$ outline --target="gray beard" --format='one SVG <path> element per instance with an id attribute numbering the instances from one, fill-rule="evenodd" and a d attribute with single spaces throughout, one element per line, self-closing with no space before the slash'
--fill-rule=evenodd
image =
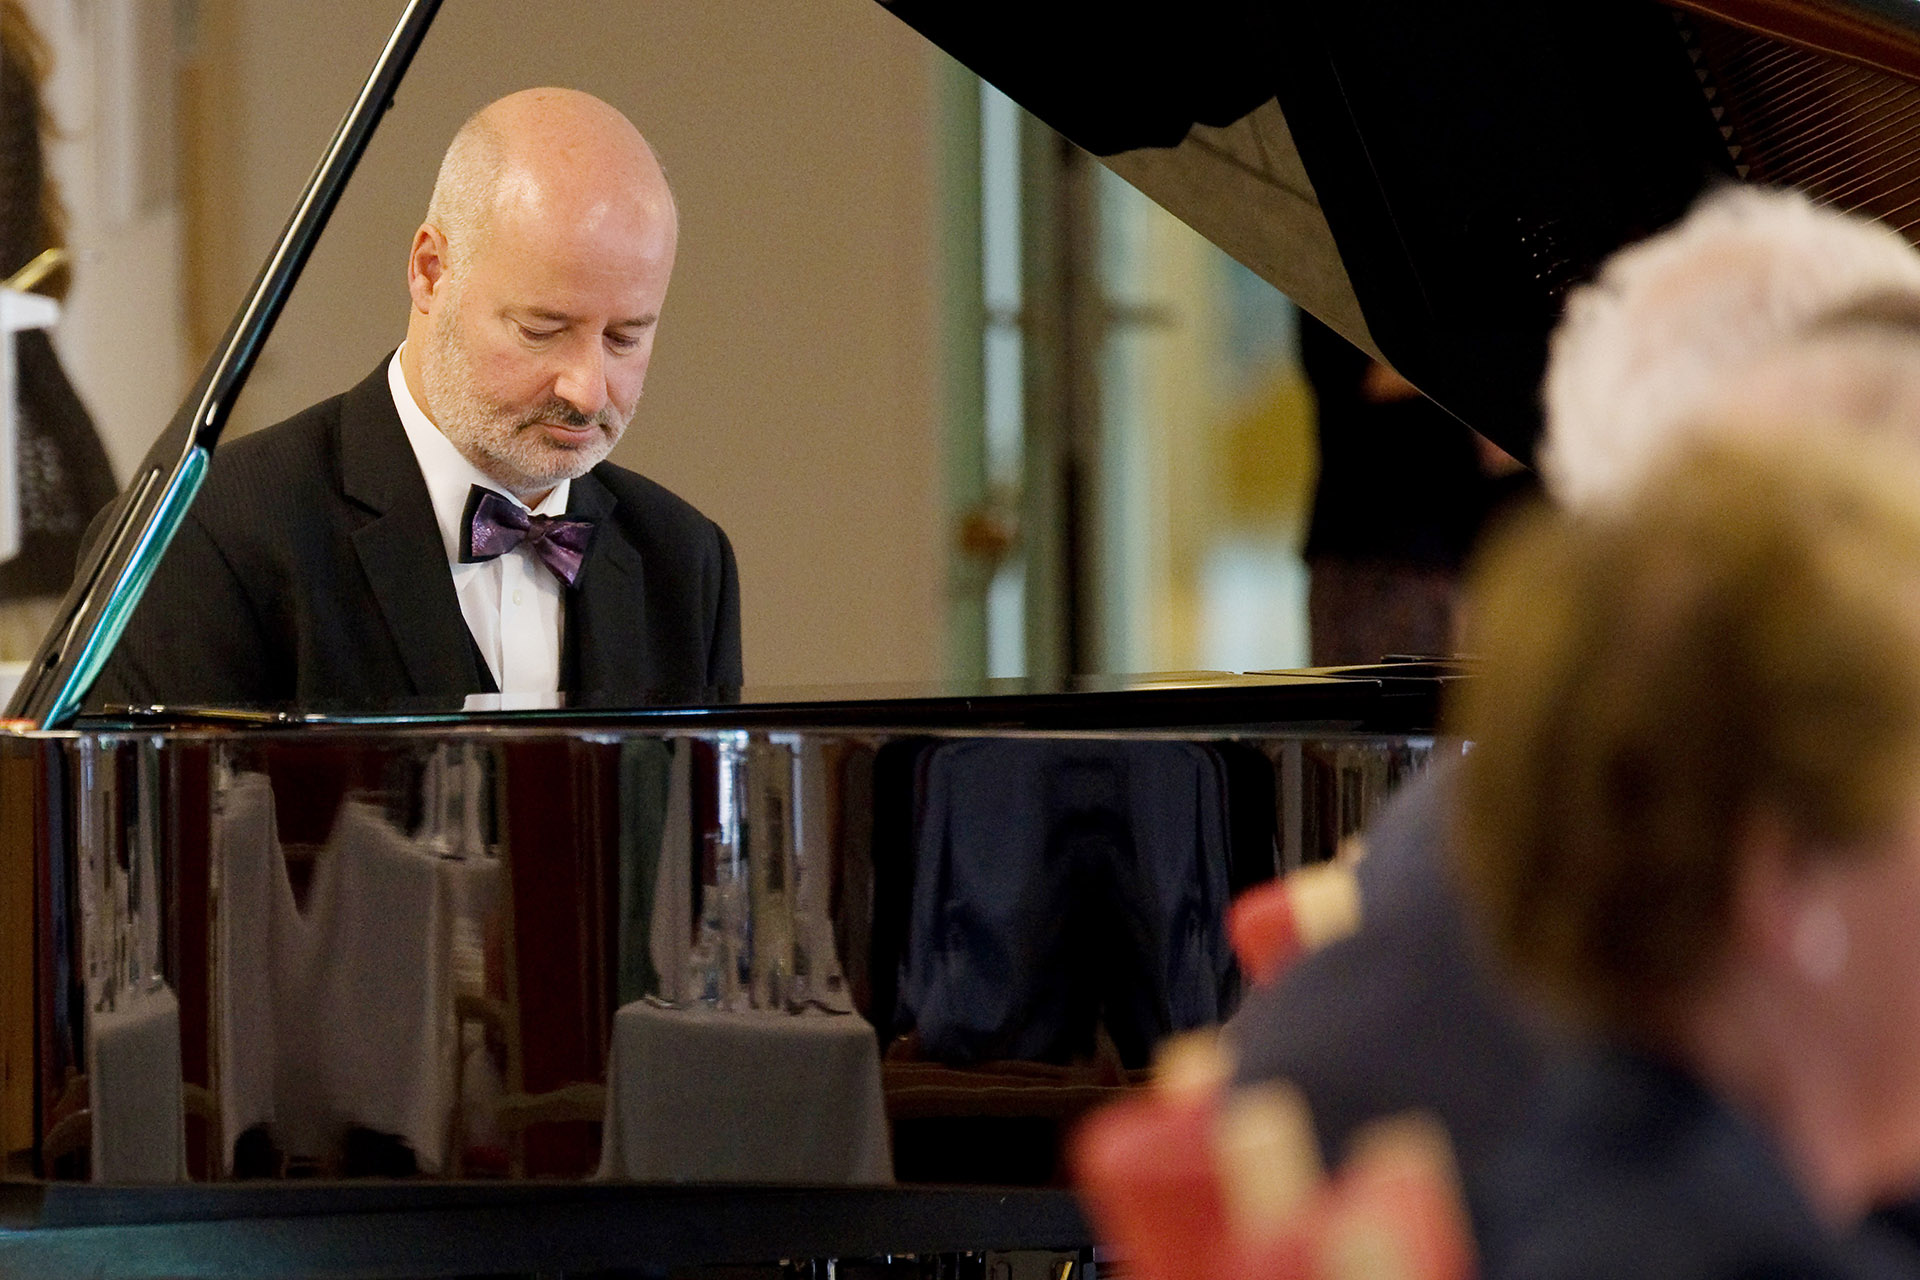
<path id="1" fill-rule="evenodd" d="M 454 327 L 458 314 L 457 303 L 435 320 L 432 346 L 421 352 L 420 371 L 428 412 L 441 431 L 466 459 L 517 497 L 545 493 L 561 481 L 578 478 L 607 457 L 626 425 L 610 407 L 592 419 L 562 401 L 548 401 L 528 413 L 509 415 L 490 408 L 476 388 L 465 349 Z M 600 424 L 603 432 L 594 444 L 565 452 L 547 443 L 537 424 L 546 420 L 572 425 Z"/>

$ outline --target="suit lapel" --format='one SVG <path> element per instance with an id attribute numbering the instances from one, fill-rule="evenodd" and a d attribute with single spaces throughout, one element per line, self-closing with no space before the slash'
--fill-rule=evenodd
<path id="1" fill-rule="evenodd" d="M 612 493 L 591 472 L 571 482 L 567 514 L 594 520 L 597 526 L 569 605 L 568 626 L 576 631 L 570 642 L 578 664 L 570 685 L 575 692 L 637 693 L 653 684 L 652 661 L 642 638 L 647 634 L 643 566 L 641 556 L 612 517 L 617 503 Z"/>
<path id="2" fill-rule="evenodd" d="M 384 361 L 375 374 L 348 393 L 342 404 L 340 450 L 343 493 L 372 517 L 351 534 L 365 576 L 416 694 L 463 694 L 484 686 L 472 639 L 459 607 L 430 498 L 418 464 L 394 409 Z"/>

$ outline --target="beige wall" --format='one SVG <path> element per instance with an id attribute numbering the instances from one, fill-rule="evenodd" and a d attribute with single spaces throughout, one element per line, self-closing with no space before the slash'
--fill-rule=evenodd
<path id="1" fill-rule="evenodd" d="M 163 181 L 141 199 L 129 190 L 139 185 L 114 153 L 154 135 L 135 126 L 173 110 L 165 61 L 173 47 L 172 22 L 159 19 L 166 12 L 136 0 L 105 0 L 85 6 L 54 0 L 26 0 L 27 12 L 53 52 L 53 70 L 44 95 L 58 131 L 48 144 L 48 160 L 69 212 L 69 246 L 74 254 L 73 284 L 53 338 L 120 475 L 124 478 L 171 416 L 188 383 L 189 356 L 182 297 L 183 219 Z M 137 59 L 156 74 L 127 74 Z"/>
<path id="2" fill-rule="evenodd" d="M 540 82 L 585 87 L 628 111 L 663 155 L 683 213 L 681 251 L 641 415 L 614 458 L 660 480 L 717 518 L 735 541 L 743 576 L 747 673 L 757 685 L 933 678 L 942 672 L 943 586 L 934 122 L 936 52 L 870 0 L 452 0 L 445 8 L 303 278 L 237 412 L 239 426 L 259 426 L 359 380 L 404 333 L 404 258 L 446 139 L 469 112 L 501 93 Z M 222 328 L 399 11 L 398 0 L 331 0 L 325 5 L 203 0 L 201 61 L 189 83 L 189 219 L 198 330 Z"/>

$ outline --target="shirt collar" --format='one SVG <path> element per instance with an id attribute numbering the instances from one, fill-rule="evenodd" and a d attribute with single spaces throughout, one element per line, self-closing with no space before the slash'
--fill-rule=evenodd
<path id="1" fill-rule="evenodd" d="M 460 564 L 462 522 L 471 487 L 477 485 L 501 494 L 526 510 L 527 505 L 471 463 L 429 418 L 408 387 L 400 360 L 404 344 L 389 361 L 388 381 L 395 408 L 422 473 L 450 564 Z M 570 480 L 562 479 L 538 506 L 530 509 L 537 514 L 564 515 L 570 491 Z"/>

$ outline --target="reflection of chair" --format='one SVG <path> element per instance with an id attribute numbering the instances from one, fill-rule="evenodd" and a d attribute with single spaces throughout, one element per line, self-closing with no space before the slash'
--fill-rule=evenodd
<path id="1" fill-rule="evenodd" d="M 579 1082 L 539 1094 L 511 1093 L 502 1095 L 497 1105 L 496 1121 L 505 1132 L 516 1136 L 535 1124 L 578 1123 L 601 1124 L 606 1104 L 606 1086 L 597 1083 Z M 516 1170 L 516 1177 L 524 1171 Z"/>
<path id="2" fill-rule="evenodd" d="M 561 1126 L 601 1128 L 606 1106 L 606 1087 L 598 1081 L 572 1080 L 541 1091 L 528 1091 L 523 1087 L 527 1076 L 521 1018 L 503 1002 L 463 997 L 456 1001 L 456 1014 L 461 1026 L 477 1023 L 504 1048 L 507 1089 L 492 1102 L 488 1119 L 507 1144 L 500 1172 L 516 1177 L 552 1172 L 585 1173 L 585 1169 L 554 1168 L 552 1147 L 540 1151 L 538 1140 L 529 1158 L 529 1131 Z M 459 1085 L 463 1065 L 456 1060 L 455 1133 L 462 1133 L 476 1109 L 463 1103 Z M 478 1171 L 477 1152 L 470 1150 L 458 1154 L 454 1173 Z M 590 1145 L 597 1152 L 597 1135 Z"/>
<path id="3" fill-rule="evenodd" d="M 1014 1060 L 958 1067 L 932 1062 L 906 1060 L 893 1056 L 898 1044 L 881 1066 L 888 1113 L 893 1121 L 946 1117 L 1036 1118 L 1068 1123 L 1095 1107 L 1128 1094 L 1149 1079 L 1147 1070 L 1126 1070 L 1110 1050 L 1091 1063 L 1065 1066 Z"/>
<path id="4" fill-rule="evenodd" d="M 70 1078 L 48 1113 L 49 1124 L 42 1138 L 42 1155 L 47 1167 L 48 1177 L 61 1164 L 88 1150 L 90 1146 L 91 1114 L 89 1103 L 89 1083 L 86 1074 L 79 1074 Z"/>
<path id="5" fill-rule="evenodd" d="M 503 818 L 498 950 L 501 978 L 499 1016 L 507 1066 L 498 1117 L 510 1135 L 511 1165 L 517 1175 L 578 1177 L 590 1174 L 599 1161 L 601 1108 L 585 1105 L 605 1077 L 609 1020 L 618 979 L 618 845 L 610 836 L 620 829 L 620 748 L 616 743 L 512 741 L 499 747 Z M 522 999 L 522 975 L 540 975 L 538 999 Z"/>
<path id="6" fill-rule="evenodd" d="M 42 1158 L 48 1170 L 86 1155 L 92 1146 L 92 1114 L 88 1076 L 81 1074 L 73 1076 L 49 1112 L 55 1118 L 42 1137 Z M 189 1176 L 197 1180 L 211 1180 L 220 1176 L 221 1126 L 218 1102 L 213 1093 L 201 1085 L 183 1081 L 182 1098 L 187 1122 L 204 1126 L 204 1141 L 188 1144 L 189 1151 L 199 1150 L 202 1156 L 199 1168 L 190 1168 Z"/>
<path id="7" fill-rule="evenodd" d="M 980 1182 L 1058 1183 L 1065 1173 L 1057 1164 L 1066 1136 L 1083 1117 L 1144 1087 L 1150 1072 L 1125 1068 L 1111 1039 L 1101 1029 L 1091 1060 L 1067 1065 L 1002 1060 L 959 1067 L 921 1059 L 917 1038 L 904 1035 L 891 1044 L 881 1065 L 885 1104 L 892 1133 L 897 1177 L 904 1182 Z"/>
<path id="8" fill-rule="evenodd" d="M 510 1059 L 511 1022 L 501 1000 L 461 992 L 454 997 L 453 1053 L 450 1057 L 451 1120 L 448 1129 L 448 1147 L 444 1163 L 449 1177 L 461 1177 L 477 1172 L 507 1173 L 508 1153 L 485 1151 L 472 1140 L 484 1102 L 466 1097 L 466 1058 L 469 1051 L 469 1028 L 479 1031 L 477 1042 L 482 1050 Z"/>
<path id="9" fill-rule="evenodd" d="M 456 1052 L 452 1056 L 452 1112 L 446 1168 L 454 1178 L 482 1172 L 526 1176 L 525 1131 L 539 1125 L 573 1123 L 601 1124 L 606 1104 L 606 1088 L 597 1082 L 576 1082 L 537 1094 L 509 1090 L 488 1101 L 469 1099 L 464 1091 L 469 1026 L 480 1032 L 476 1043 L 505 1060 L 508 1080 L 522 1079 L 521 1047 L 518 1021 L 504 1002 L 489 997 L 460 994 L 454 1000 Z M 494 1152 L 471 1142 L 471 1133 L 484 1114 L 484 1119 L 508 1144 L 505 1150 Z"/>
<path id="10" fill-rule="evenodd" d="M 198 1121 L 205 1126 L 205 1139 L 202 1145 L 202 1167 L 191 1175 L 201 1180 L 210 1180 L 218 1176 L 223 1133 L 217 1099 L 211 1090 L 199 1085 L 188 1083 L 183 1085 L 183 1098 L 185 1114 L 189 1122 Z"/>

